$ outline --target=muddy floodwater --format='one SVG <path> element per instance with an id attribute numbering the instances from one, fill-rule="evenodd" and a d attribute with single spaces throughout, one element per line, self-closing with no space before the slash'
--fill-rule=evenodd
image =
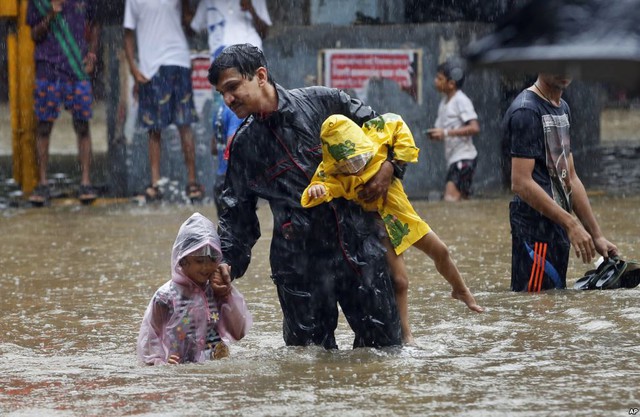
<path id="1" fill-rule="evenodd" d="M 554 291 L 542 294 L 516 294 L 509 292 L 510 240 L 508 221 L 508 196 L 453 205 L 440 202 L 415 202 L 416 209 L 448 244 L 461 271 L 486 313 L 479 315 L 468 311 L 464 305 L 449 298 L 449 286 L 436 273 L 431 261 L 413 248 L 405 256 L 411 274 L 410 311 L 416 346 L 385 350 L 351 349 L 352 334 L 342 316 L 337 333 L 340 351 L 285 347 L 281 335 L 281 312 L 269 274 L 268 253 L 272 220 L 266 204 L 258 209 L 264 233 L 253 252 L 253 260 L 247 274 L 235 284 L 244 294 L 256 322 L 249 336 L 231 347 L 231 359 L 196 365 L 149 367 L 136 364 L 135 343 L 143 311 L 156 288 L 169 279 L 170 253 L 179 225 L 195 210 L 215 218 L 213 206 L 62 205 L 39 209 L 8 209 L 0 212 L 0 416 L 191 416 L 214 415 L 247 416 L 561 416 L 629 416 L 640 408 L 640 288 L 609 291 Z M 640 198 L 617 198 L 597 195 L 592 197 L 593 208 L 607 236 L 619 246 L 624 259 L 640 259 Z M 569 269 L 569 286 L 589 268 L 572 258 Z"/>

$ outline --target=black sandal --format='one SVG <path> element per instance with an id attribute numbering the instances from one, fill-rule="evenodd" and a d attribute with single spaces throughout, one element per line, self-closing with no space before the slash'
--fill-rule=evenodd
<path id="1" fill-rule="evenodd" d="M 199 184 L 195 182 L 193 182 L 188 184 L 186 188 L 186 192 L 187 198 L 191 199 L 193 201 L 199 201 L 203 199 L 204 195 L 203 189 L 202 185 Z"/>
<path id="2" fill-rule="evenodd" d="M 78 189 L 78 198 L 82 204 L 88 205 L 94 202 L 97 198 L 97 193 L 95 189 L 92 185 L 80 185 Z"/>
<path id="3" fill-rule="evenodd" d="M 145 199 L 147 202 L 158 201 L 162 199 L 162 193 L 160 189 L 157 185 L 150 185 L 146 187 L 144 194 Z"/>
<path id="4" fill-rule="evenodd" d="M 41 207 L 49 204 L 50 200 L 50 189 L 48 185 L 39 184 L 32 192 L 29 198 L 29 202 L 35 207 Z"/>

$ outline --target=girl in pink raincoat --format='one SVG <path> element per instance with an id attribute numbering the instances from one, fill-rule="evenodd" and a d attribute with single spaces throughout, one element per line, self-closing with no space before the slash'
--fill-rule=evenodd
<path id="1" fill-rule="evenodd" d="M 220 296 L 215 294 L 212 285 L 214 276 L 219 273 L 218 266 L 222 258 L 219 238 L 213 223 L 199 213 L 195 213 L 180 226 L 172 251 L 172 279 L 158 289 L 151 300 L 145 312 L 137 341 L 137 356 L 140 361 L 150 365 L 201 362 L 208 359 L 218 359 L 229 355 L 228 348 L 225 342 L 240 340 L 252 326 L 252 318 L 241 293 L 232 286 L 228 295 Z"/>

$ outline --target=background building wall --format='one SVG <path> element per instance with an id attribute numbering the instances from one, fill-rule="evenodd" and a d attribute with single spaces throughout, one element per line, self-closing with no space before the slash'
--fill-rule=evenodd
<path id="1" fill-rule="evenodd" d="M 416 48 L 422 50 L 422 66 L 423 104 L 418 104 L 393 82 L 385 80 L 372 81 L 366 101 L 379 112 L 394 112 L 402 115 L 410 127 L 421 150 L 418 164 L 409 168 L 403 184 L 411 197 L 427 197 L 443 190 L 446 172 L 443 144 L 428 140 L 422 132 L 434 124 L 441 95 L 435 90 L 433 83 L 437 65 L 449 55 L 459 53 L 468 43 L 492 29 L 492 25 L 479 23 L 430 23 L 407 25 L 362 25 L 337 27 L 332 25 L 296 26 L 283 27 L 273 31 L 269 38 L 265 41 L 264 48 L 273 75 L 277 82 L 288 88 L 301 87 L 317 76 L 317 53 L 324 48 Z M 505 185 L 503 168 L 504 163 L 501 124 L 503 114 L 514 93 L 529 85 L 533 77 L 523 77 L 509 84 L 511 91 L 499 73 L 487 70 L 473 70 L 468 73 L 463 89 L 473 102 L 479 117 L 481 132 L 474 140 L 479 152 L 478 166 L 474 182 L 474 192 L 484 194 L 504 191 Z M 595 98 L 597 92 L 583 85 L 577 85 L 573 94 L 578 100 L 573 113 L 575 128 L 574 150 L 577 159 L 587 155 L 582 149 L 597 144 L 599 140 L 598 116 L 600 109 Z M 588 108 L 582 103 L 591 103 Z"/>
<path id="2" fill-rule="evenodd" d="M 418 104 L 396 84 L 388 80 L 372 80 L 366 101 L 380 113 L 393 112 L 401 114 L 410 127 L 421 150 L 419 163 L 409 167 L 404 183 L 410 196 L 415 198 L 436 197 L 443 189 L 446 169 L 442 144 L 428 140 L 422 132 L 434 124 L 440 96 L 432 85 L 437 65 L 450 55 L 462 53 L 465 45 L 493 29 L 492 20 L 508 7 L 506 1 L 489 2 L 474 17 L 472 8 L 451 8 L 453 0 L 435 2 L 393 1 L 267 0 L 274 24 L 263 46 L 275 79 L 288 89 L 318 83 L 317 64 L 319 50 L 327 48 L 406 48 L 422 50 L 422 103 Z M 102 17 L 106 29 L 103 40 L 104 55 L 115 59 L 105 59 L 101 81 L 105 86 L 103 96 L 107 114 L 107 126 L 94 126 L 94 129 L 108 129 L 108 162 L 103 166 L 108 172 L 95 172 L 115 194 L 132 193 L 142 190 L 148 181 L 148 163 L 146 133 L 139 130 L 123 138 L 117 123 L 119 98 L 129 89 L 118 80 L 123 72 L 116 59 L 121 48 L 121 10 L 124 0 L 109 1 L 101 0 L 103 9 L 111 10 Z M 474 182 L 474 191 L 479 195 L 503 192 L 508 185 L 508 166 L 500 125 L 506 107 L 519 91 L 534 80 L 532 75 L 507 78 L 496 72 L 485 70 L 469 71 L 463 90 L 474 102 L 482 130 L 474 140 L 479 151 L 478 166 Z M 566 97 L 572 107 L 573 151 L 581 174 L 588 186 L 592 178 L 597 180 L 600 164 L 597 150 L 600 140 L 599 116 L 602 105 L 598 89 L 588 84 L 575 82 Z M 206 114 L 195 128 L 198 153 L 198 172 L 210 195 L 213 180 L 214 159 L 209 152 L 211 118 Z M 184 162 L 177 135 L 170 129 L 163 144 L 162 173 L 173 181 L 184 182 Z M 312 21 L 329 20 L 346 9 L 360 11 L 382 24 L 350 24 L 351 16 L 339 24 L 320 23 L 311 25 Z M 206 44 L 206 37 L 193 42 L 197 50 Z M 390 24 L 397 19 L 404 19 L 406 23 Z M 456 18 L 476 21 L 455 22 Z M 414 21 L 428 21 L 432 23 L 407 23 Z M 73 169 L 77 168 L 72 155 Z"/>

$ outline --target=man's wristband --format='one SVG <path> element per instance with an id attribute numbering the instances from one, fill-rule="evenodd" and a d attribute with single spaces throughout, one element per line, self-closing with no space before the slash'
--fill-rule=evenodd
<path id="1" fill-rule="evenodd" d="M 395 160 L 389 160 L 393 167 L 394 176 L 399 179 L 402 180 L 405 174 L 406 169 L 406 165 Z"/>
<path id="2" fill-rule="evenodd" d="M 386 161 L 390 162 L 392 164 L 394 172 L 393 175 L 397 178 L 401 180 L 403 179 L 406 169 L 406 165 L 403 163 L 401 163 L 394 159 L 395 155 L 394 151 L 392 146 L 388 146 L 388 153 Z"/>

